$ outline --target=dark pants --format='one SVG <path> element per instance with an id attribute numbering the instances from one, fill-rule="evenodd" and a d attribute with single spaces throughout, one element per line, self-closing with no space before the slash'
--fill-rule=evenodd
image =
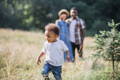
<path id="1" fill-rule="evenodd" d="M 61 75 L 61 66 L 54 66 L 48 63 L 45 63 L 43 69 L 42 74 L 45 79 L 45 80 L 49 80 L 48 74 L 50 73 L 48 72 L 52 72 L 56 80 L 62 80 Z"/>
<path id="2" fill-rule="evenodd" d="M 75 50 L 76 48 L 79 56 L 80 57 L 82 57 L 83 52 L 82 49 L 80 51 L 80 45 L 78 44 L 77 46 L 75 43 L 71 42 L 73 54 L 74 59 L 75 61 Z"/>

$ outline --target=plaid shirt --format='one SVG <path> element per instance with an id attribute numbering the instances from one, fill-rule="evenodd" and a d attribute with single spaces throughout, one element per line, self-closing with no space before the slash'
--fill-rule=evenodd
<path id="1" fill-rule="evenodd" d="M 85 28 L 84 21 L 81 19 L 77 17 L 76 20 L 77 22 L 75 26 L 74 37 L 75 35 L 75 43 L 76 45 L 80 45 L 83 40 L 83 29 Z M 66 21 L 69 23 L 70 26 L 73 19 L 71 18 Z"/>

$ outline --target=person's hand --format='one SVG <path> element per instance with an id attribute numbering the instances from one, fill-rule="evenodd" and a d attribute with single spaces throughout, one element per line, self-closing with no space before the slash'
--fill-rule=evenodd
<path id="1" fill-rule="evenodd" d="M 83 48 L 83 44 L 80 44 L 80 50 L 84 49 Z"/>
<path id="2" fill-rule="evenodd" d="M 68 55 L 66 56 L 68 63 L 70 60 L 70 56 Z"/>
<path id="3" fill-rule="evenodd" d="M 38 66 L 40 62 L 41 64 L 41 57 L 46 53 L 42 52 L 41 52 L 37 60 L 37 61 Z"/>
<path id="4" fill-rule="evenodd" d="M 78 52 L 79 52 L 79 57 L 82 57 L 83 51 L 83 44 L 82 45 L 81 43 L 80 48 Z"/>
<path id="5" fill-rule="evenodd" d="M 41 63 L 41 59 L 39 58 L 38 57 L 37 64 L 39 65 Z"/>

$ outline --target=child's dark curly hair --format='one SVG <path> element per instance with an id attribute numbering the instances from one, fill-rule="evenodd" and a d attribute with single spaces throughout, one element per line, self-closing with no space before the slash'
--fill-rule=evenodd
<path id="1" fill-rule="evenodd" d="M 57 35 L 59 35 L 59 28 L 55 25 L 57 24 L 51 23 L 50 23 L 45 26 L 45 30 L 51 31 L 55 33 Z"/>

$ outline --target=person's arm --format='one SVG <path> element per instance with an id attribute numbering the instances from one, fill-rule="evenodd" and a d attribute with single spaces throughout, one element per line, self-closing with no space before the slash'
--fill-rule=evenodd
<path id="1" fill-rule="evenodd" d="M 60 30 L 61 30 L 60 25 L 59 19 L 58 21 L 57 19 L 55 23 L 56 25 L 59 29 Z M 59 35 L 58 39 L 62 38 L 61 37 L 61 35 Z"/>
<path id="2" fill-rule="evenodd" d="M 58 28 L 60 28 L 59 20 L 55 20 L 57 21 L 55 23 Z"/>
<path id="3" fill-rule="evenodd" d="M 80 23 L 81 23 L 80 32 L 81 36 L 80 34 L 81 38 L 81 42 L 80 49 L 84 48 L 83 47 L 83 44 L 85 36 L 85 23 L 81 18 Z"/>
<path id="4" fill-rule="evenodd" d="M 66 57 L 67 61 L 70 61 L 70 56 L 69 51 L 66 51 L 66 55 L 67 53 Z"/>
<path id="5" fill-rule="evenodd" d="M 46 41 L 43 45 L 43 47 L 40 53 L 40 54 L 37 59 L 37 64 L 39 65 L 40 62 L 41 64 L 41 57 L 45 55 L 46 53 Z"/>
<path id="6" fill-rule="evenodd" d="M 83 44 L 85 36 L 85 30 L 83 29 L 81 29 L 80 33 L 81 31 L 81 44 L 83 47 Z"/>
<path id="7" fill-rule="evenodd" d="M 66 54 L 66 57 L 67 61 L 70 61 L 70 55 L 69 50 L 65 43 L 62 41 L 61 40 L 61 44 L 60 44 L 63 49 L 63 50 Z"/>
<path id="8" fill-rule="evenodd" d="M 43 52 L 41 52 L 37 60 L 37 62 L 38 66 L 40 62 L 41 64 L 41 57 L 44 56 L 45 53 Z"/>

